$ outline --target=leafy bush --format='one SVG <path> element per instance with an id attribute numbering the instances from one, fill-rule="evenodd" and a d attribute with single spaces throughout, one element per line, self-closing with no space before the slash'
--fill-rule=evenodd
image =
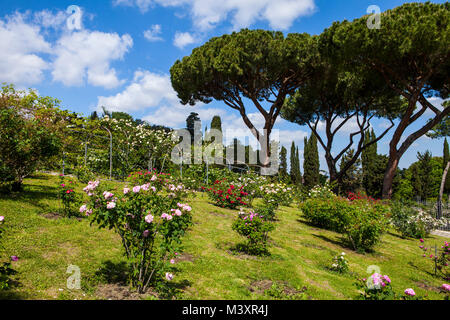
<path id="1" fill-rule="evenodd" d="M 263 205 L 255 206 L 255 212 L 258 212 L 261 216 L 267 220 L 272 221 L 274 221 L 276 218 L 276 212 L 277 206 L 272 204 L 268 205 L 269 204 L 265 204 Z"/>
<path id="2" fill-rule="evenodd" d="M 247 238 L 246 251 L 251 254 L 259 255 L 268 253 L 267 247 L 268 235 L 270 231 L 274 230 L 274 226 L 271 222 L 267 220 L 262 216 L 256 213 L 252 212 L 248 213 L 240 212 L 239 215 L 232 225 L 232 229 L 241 235 Z"/>
<path id="3" fill-rule="evenodd" d="M 0 183 L 9 183 L 12 191 L 21 191 L 23 179 L 31 174 L 47 159 L 59 153 L 60 145 L 60 140 L 58 136 L 57 124 L 62 123 L 58 118 L 60 110 L 55 107 L 58 103 L 57 100 L 47 97 L 40 97 L 33 91 L 28 92 L 20 91 L 16 91 L 13 86 L 4 86 L 1 94 L 2 98 L 0 104 L 0 179 L 4 179 Z"/>
<path id="4" fill-rule="evenodd" d="M 244 191 L 244 186 L 236 187 L 235 185 L 226 183 L 226 179 L 221 181 L 216 181 L 213 187 L 209 188 L 210 189 L 203 188 L 203 190 L 207 190 L 210 198 L 216 205 L 224 208 L 235 209 L 239 206 L 245 206 L 249 204 L 247 199 L 248 193 Z"/>
<path id="5" fill-rule="evenodd" d="M 90 198 L 89 203 L 81 207 L 80 211 L 92 216 L 93 222 L 98 223 L 100 228 L 114 229 L 118 233 L 122 240 L 130 268 L 129 274 L 131 283 L 140 293 L 145 292 L 147 288 L 158 280 L 165 279 L 169 281 L 173 278 L 171 261 L 181 249 L 182 237 L 192 222 L 191 207 L 186 204 L 182 203 L 183 190 L 178 188 L 168 179 L 159 179 L 155 174 L 149 178 L 154 182 L 141 185 L 136 185 L 132 188 L 124 188 L 121 195 L 115 195 L 111 192 L 102 190 L 98 181 L 89 183 L 84 190 Z"/>
<path id="6" fill-rule="evenodd" d="M 379 240 L 387 225 L 387 221 L 386 217 L 388 213 L 387 207 L 381 203 L 360 199 L 352 201 L 336 196 L 329 198 L 327 196 L 322 198 L 318 197 L 314 197 L 306 201 L 301 207 L 304 217 L 315 226 L 344 234 L 346 239 L 355 250 L 360 251 L 366 251 L 371 249 Z"/>
<path id="7" fill-rule="evenodd" d="M 413 207 L 405 203 L 395 202 L 391 206 L 391 223 L 397 231 L 401 233 L 403 237 L 410 237 L 418 239 L 426 237 L 433 230 L 442 224 L 446 225 L 446 219 L 439 220 L 434 218 L 428 213 L 421 209 Z"/>

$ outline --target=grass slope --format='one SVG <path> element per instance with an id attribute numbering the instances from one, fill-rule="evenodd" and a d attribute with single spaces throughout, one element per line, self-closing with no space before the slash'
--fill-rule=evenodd
<path id="1" fill-rule="evenodd" d="M 188 200 L 193 208 L 194 224 L 185 239 L 185 252 L 180 260 L 173 284 L 178 290 L 177 299 L 273 299 L 265 291 L 273 282 L 280 283 L 293 292 L 307 288 L 306 297 L 312 299 L 355 299 L 358 294 L 354 284 L 356 276 L 367 277 L 366 269 L 373 264 L 379 266 L 382 273 L 390 276 L 394 290 L 401 293 L 407 288 L 414 288 L 418 296 L 427 294 L 430 299 L 439 299 L 438 287 L 442 285 L 442 280 L 433 276 L 431 262 L 422 258 L 417 240 L 402 239 L 394 232 L 386 234 L 373 253 L 362 255 L 342 246 L 339 234 L 315 228 L 302 221 L 299 210 L 292 207 L 282 207 L 278 212 L 279 220 L 271 237 L 270 257 L 253 257 L 235 253 L 232 248 L 243 240 L 230 227 L 238 212 L 214 207 L 203 194 L 198 194 L 195 198 Z M 43 215 L 57 211 L 59 206 L 56 194 L 57 177 L 41 175 L 25 181 L 25 192 L 7 196 L 0 196 L 0 214 L 6 217 L 7 225 L 0 252 L 2 257 L 17 255 L 20 259 L 12 265 L 18 273 L 14 277 L 15 283 L 11 290 L 0 293 L 0 299 L 104 299 L 97 289 L 107 283 L 115 283 L 122 278 L 125 262 L 119 237 L 109 230 L 99 230 L 95 225 L 90 226 L 88 219 L 49 219 Z M 343 276 L 328 270 L 333 256 L 346 251 L 352 274 Z M 72 264 L 81 268 L 82 290 L 67 290 L 66 283 L 68 276 L 67 267 Z M 445 239 L 434 236 L 427 239 L 428 244 L 441 244 Z"/>

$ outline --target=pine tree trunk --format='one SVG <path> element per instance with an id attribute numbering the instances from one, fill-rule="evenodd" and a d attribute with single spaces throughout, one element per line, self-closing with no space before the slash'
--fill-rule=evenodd
<path id="1" fill-rule="evenodd" d="M 446 180 L 448 172 L 450 168 L 450 161 L 448 161 L 442 177 L 439 195 L 438 202 L 439 210 L 440 208 L 438 218 L 441 218 L 442 216 L 442 201 L 445 185 Z"/>

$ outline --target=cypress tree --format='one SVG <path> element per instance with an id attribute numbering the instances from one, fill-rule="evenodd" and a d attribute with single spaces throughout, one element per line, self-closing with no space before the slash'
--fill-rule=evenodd
<path id="1" fill-rule="evenodd" d="M 284 180 L 286 179 L 288 175 L 287 170 L 287 149 L 283 146 L 281 147 L 280 156 L 280 160 L 279 171 L 280 179 Z"/>
<path id="2" fill-rule="evenodd" d="M 304 183 L 306 187 L 310 189 L 319 184 L 320 180 L 320 167 L 318 150 L 317 141 L 317 137 L 312 133 L 309 139 L 305 138 L 304 159 Z"/>
<path id="3" fill-rule="evenodd" d="M 215 129 L 221 131 L 222 133 L 222 122 L 220 116 L 217 115 L 213 117 L 211 124 L 211 129 Z"/>

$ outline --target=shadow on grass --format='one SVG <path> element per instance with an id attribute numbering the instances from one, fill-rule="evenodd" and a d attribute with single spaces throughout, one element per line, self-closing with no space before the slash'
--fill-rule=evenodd
<path id="1" fill-rule="evenodd" d="M 43 212 L 50 212 L 56 209 L 44 202 L 46 201 L 57 201 L 58 199 L 57 193 L 58 191 L 57 187 L 48 186 L 42 185 L 34 185 L 24 184 L 24 190 L 20 192 L 0 193 L 0 200 L 12 200 L 20 202 L 24 202 L 29 203 L 38 208 Z"/>
<path id="2" fill-rule="evenodd" d="M 128 274 L 129 272 L 127 264 L 124 262 L 120 262 L 116 263 L 109 260 L 102 263 L 101 267 L 95 273 L 95 275 L 101 282 L 109 284 L 117 284 L 126 285 L 128 282 Z"/>
<path id="3" fill-rule="evenodd" d="M 248 245 L 249 244 L 241 243 L 236 244 L 236 245 L 229 247 L 229 252 L 234 255 L 238 256 L 242 256 L 243 255 L 255 258 L 260 257 L 267 257 L 271 256 L 271 254 L 268 250 L 267 248 L 253 248 Z"/>
<path id="4" fill-rule="evenodd" d="M 168 282 L 166 281 L 162 282 L 158 285 L 157 286 L 157 292 L 160 299 L 167 300 L 174 300 L 178 298 L 181 298 L 181 296 L 184 290 L 192 285 L 192 284 L 189 280 L 183 279 L 185 280 Z"/>

